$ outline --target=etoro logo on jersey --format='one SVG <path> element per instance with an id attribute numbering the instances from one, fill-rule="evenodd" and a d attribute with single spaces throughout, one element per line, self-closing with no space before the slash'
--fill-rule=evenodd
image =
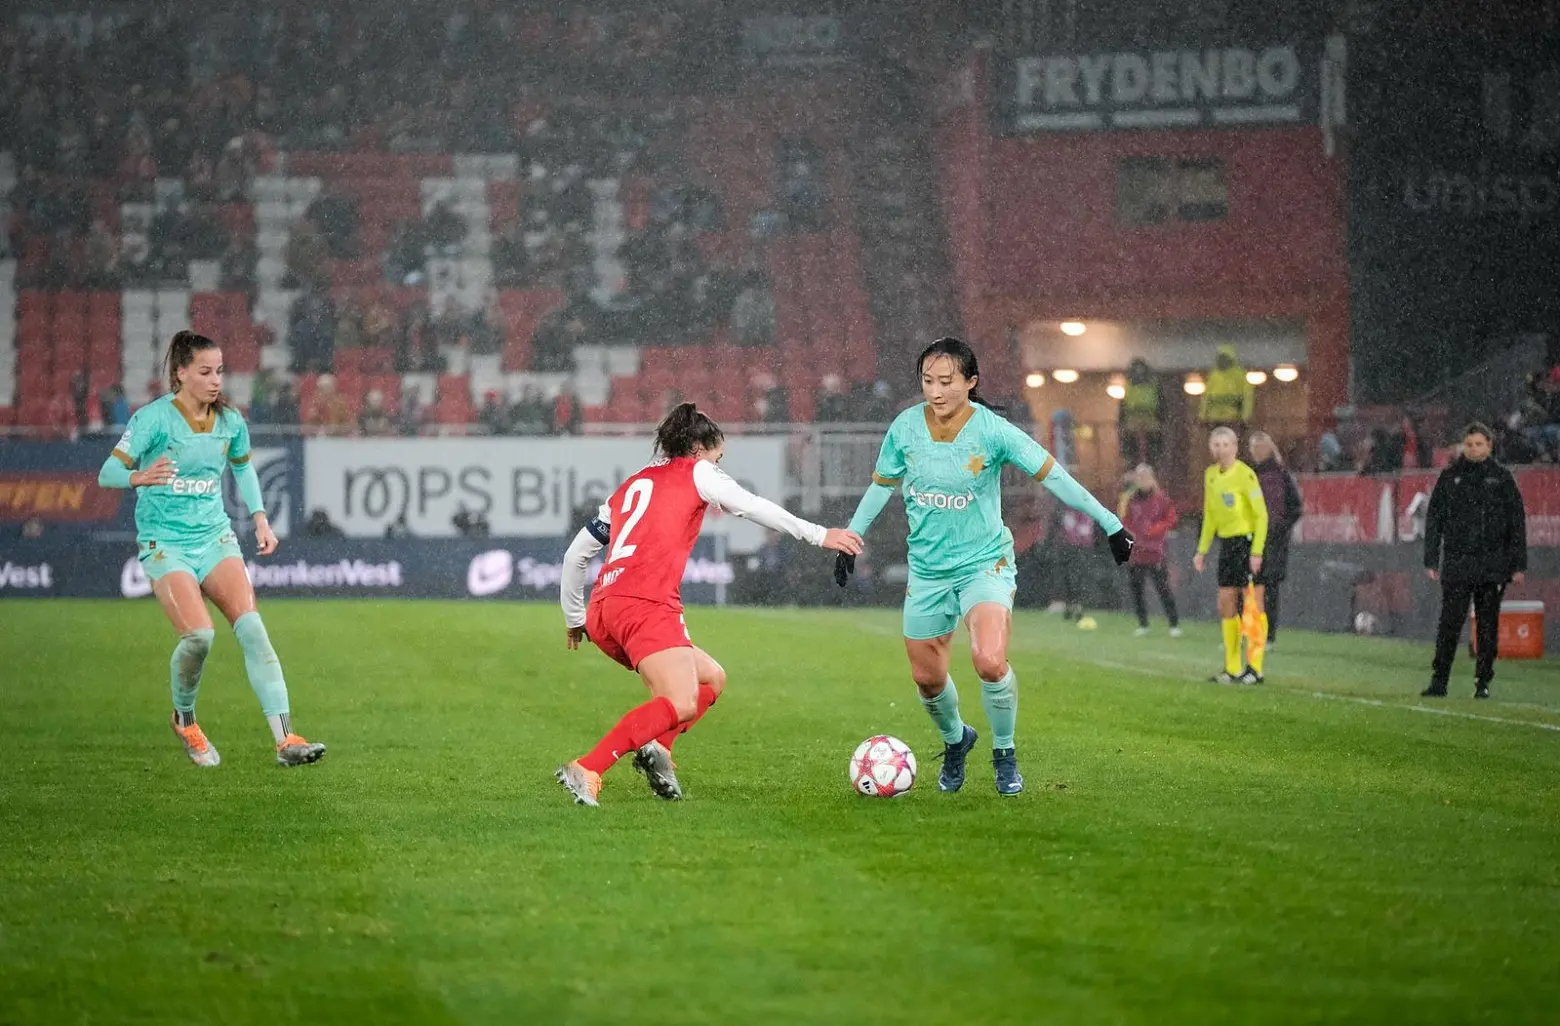
<path id="1" fill-rule="evenodd" d="M 977 500 L 972 490 L 961 494 L 952 494 L 935 491 L 921 491 L 912 487 L 907 490 L 910 498 L 916 505 L 927 508 L 961 511 L 965 510 Z"/>

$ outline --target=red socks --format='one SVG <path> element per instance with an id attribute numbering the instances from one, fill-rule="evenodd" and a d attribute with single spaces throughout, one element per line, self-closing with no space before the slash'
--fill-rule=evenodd
<path id="1" fill-rule="evenodd" d="M 679 718 L 672 702 L 664 697 L 656 697 L 628 712 L 602 739 L 590 752 L 578 760 L 583 768 L 599 774 L 605 772 L 622 756 L 635 751 L 648 742 L 669 732 L 675 734 L 679 725 Z M 707 707 L 701 686 L 699 703 L 700 713 Z"/>
<path id="2" fill-rule="evenodd" d="M 701 683 L 698 688 L 697 709 L 695 717 L 687 723 L 677 725 L 657 738 L 660 744 L 670 752 L 677 737 L 689 729 L 702 718 L 717 698 L 717 694 L 711 686 Z"/>

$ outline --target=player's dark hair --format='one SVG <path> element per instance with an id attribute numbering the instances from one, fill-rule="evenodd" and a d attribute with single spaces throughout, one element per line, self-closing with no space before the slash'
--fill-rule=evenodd
<path id="1" fill-rule="evenodd" d="M 916 373 L 918 378 L 924 374 L 928 360 L 941 356 L 946 356 L 952 358 L 961 375 L 968 379 L 975 379 L 979 377 L 978 359 L 972 348 L 959 338 L 949 336 L 937 339 L 923 350 L 916 362 Z M 978 386 L 969 391 L 969 401 L 1000 411 L 1002 407 L 993 405 L 980 395 Z"/>
<path id="2" fill-rule="evenodd" d="M 177 393 L 179 388 L 178 371 L 191 365 L 197 352 L 220 347 L 212 339 L 189 330 L 182 330 L 175 333 L 170 342 L 164 361 L 164 365 L 170 392 Z M 220 394 L 212 404 L 213 412 L 219 413 L 229 406 L 225 396 Z"/>
<path id="3" fill-rule="evenodd" d="M 1461 437 L 1465 438 L 1470 435 L 1477 434 L 1482 435 L 1485 439 L 1487 443 L 1493 443 L 1493 436 L 1490 428 L 1481 422 L 1475 421 L 1468 424 L 1463 431 Z"/>
<path id="4" fill-rule="evenodd" d="M 710 450 L 720 445 L 724 438 L 722 430 L 705 414 L 699 411 L 693 402 L 677 404 L 663 419 L 656 429 L 655 442 L 657 451 L 669 459 L 691 456 L 699 449 Z"/>

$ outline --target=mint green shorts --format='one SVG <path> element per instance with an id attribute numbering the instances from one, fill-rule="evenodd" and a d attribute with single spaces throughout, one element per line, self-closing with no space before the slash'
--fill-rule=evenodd
<path id="1" fill-rule="evenodd" d="M 982 603 L 996 603 L 1011 611 L 1016 587 L 1016 570 L 1009 561 L 1003 560 L 994 566 L 957 578 L 926 580 L 911 574 L 907 583 L 903 612 L 903 634 L 907 639 L 926 640 L 941 637 L 954 631 L 960 621 L 975 606 Z"/>
<path id="2" fill-rule="evenodd" d="M 244 559 L 233 531 L 226 531 L 205 544 L 189 545 L 175 545 L 154 541 L 142 541 L 139 546 L 139 559 L 148 578 L 154 582 L 169 573 L 179 571 L 190 573 L 200 583 L 224 560 L 231 558 Z"/>

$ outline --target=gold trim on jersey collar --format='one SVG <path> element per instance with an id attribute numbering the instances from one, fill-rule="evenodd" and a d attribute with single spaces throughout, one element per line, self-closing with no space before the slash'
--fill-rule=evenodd
<path id="1" fill-rule="evenodd" d="M 213 429 L 215 421 L 215 408 L 208 408 L 206 417 L 202 420 L 198 420 L 191 415 L 180 402 L 178 396 L 174 395 L 171 400 L 172 404 L 178 411 L 194 433 L 210 433 Z"/>
<path id="2" fill-rule="evenodd" d="M 945 426 L 938 423 L 930 405 L 923 406 L 923 411 L 928 431 L 933 442 L 948 443 L 954 442 L 962 429 L 974 415 L 975 405 L 971 402 Z"/>

